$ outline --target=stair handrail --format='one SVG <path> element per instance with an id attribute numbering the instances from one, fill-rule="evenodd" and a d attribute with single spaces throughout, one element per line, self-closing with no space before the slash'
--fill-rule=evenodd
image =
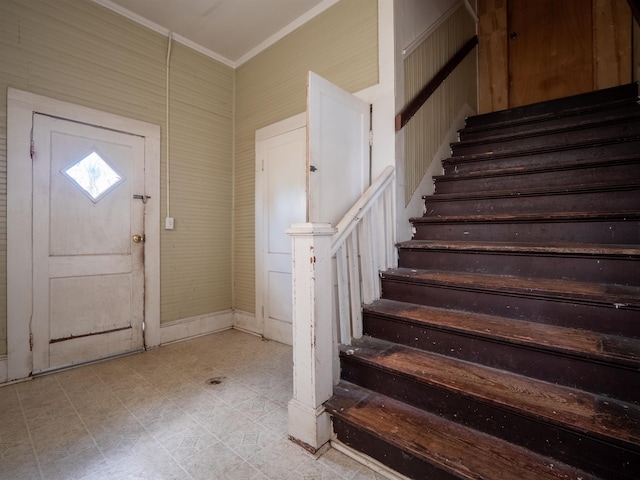
<path id="1" fill-rule="evenodd" d="M 380 298 L 379 271 L 392 267 L 395 262 L 395 166 L 387 166 L 336 226 L 336 231 L 331 240 L 331 256 L 335 258 L 336 269 L 333 284 L 337 285 L 336 306 L 339 327 L 338 338 L 339 343 L 349 345 L 352 338 L 362 337 L 362 305 Z"/>
<path id="2" fill-rule="evenodd" d="M 396 131 L 401 130 L 418 111 L 444 81 L 478 44 L 478 38 L 476 34 L 462 46 L 454 55 L 423 88 L 407 105 L 395 118 L 395 127 Z"/>

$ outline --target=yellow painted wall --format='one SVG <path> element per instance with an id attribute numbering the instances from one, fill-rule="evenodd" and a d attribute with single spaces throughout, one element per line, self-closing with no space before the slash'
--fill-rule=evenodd
<path id="1" fill-rule="evenodd" d="M 165 68 L 167 38 L 87 0 L 1 0 L 0 5 L 0 355 L 6 352 L 6 88 L 11 87 L 159 125 L 162 130 L 162 198 L 162 218 L 166 214 L 165 179 Z M 174 42 L 171 65 L 171 214 L 176 220 L 176 230 L 161 232 L 161 309 L 163 322 L 224 310 L 232 307 L 231 288 L 232 125 L 233 72 L 231 68 Z"/>
<path id="2" fill-rule="evenodd" d="M 235 309 L 255 313 L 255 172 L 255 130 L 306 111 L 306 72 L 311 70 L 348 91 L 355 92 L 378 83 L 378 69 L 377 0 L 342 0 L 274 45 L 239 67 L 236 72 L 236 149 L 234 206 L 235 210 L 234 255 Z"/>

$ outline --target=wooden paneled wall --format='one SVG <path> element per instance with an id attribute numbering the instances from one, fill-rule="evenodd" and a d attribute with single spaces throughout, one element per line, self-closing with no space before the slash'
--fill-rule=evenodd
<path id="1" fill-rule="evenodd" d="M 593 91 L 630 82 L 632 78 L 632 26 L 631 13 L 627 0 L 591 0 L 593 24 L 593 61 Z M 509 48 L 508 37 L 509 33 L 508 16 L 509 0 L 478 0 L 479 23 L 478 27 L 479 43 L 479 114 L 508 108 L 512 105 L 509 98 Z"/>

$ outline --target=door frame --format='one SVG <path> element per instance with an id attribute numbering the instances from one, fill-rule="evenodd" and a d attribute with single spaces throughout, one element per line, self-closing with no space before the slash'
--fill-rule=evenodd
<path id="1" fill-rule="evenodd" d="M 151 197 L 145 206 L 144 220 L 145 238 L 145 289 L 144 300 L 145 348 L 159 346 L 160 340 L 160 126 L 14 89 L 10 87 L 7 92 L 7 368 L 7 381 L 29 377 L 32 370 L 32 355 L 30 347 L 31 323 L 33 304 L 33 274 L 32 243 L 33 237 L 32 214 L 32 161 L 30 157 L 31 133 L 34 112 L 68 120 L 137 135 L 144 138 L 145 192 L 140 192 Z"/>
<path id="2" fill-rule="evenodd" d="M 255 303 L 256 307 L 255 320 L 253 324 L 243 324 L 242 328 L 260 335 L 264 335 L 265 324 L 264 311 L 264 298 L 266 286 L 264 283 L 265 257 L 266 240 L 263 235 L 265 219 L 263 213 L 261 198 L 263 198 L 265 177 L 257 149 L 258 143 L 287 133 L 291 131 L 306 127 L 306 112 L 302 113 L 255 131 L 255 200 Z"/>

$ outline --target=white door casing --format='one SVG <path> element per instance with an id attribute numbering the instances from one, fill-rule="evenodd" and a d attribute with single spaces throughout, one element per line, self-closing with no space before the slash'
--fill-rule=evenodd
<path id="1" fill-rule="evenodd" d="M 9 88 L 7 96 L 7 227 L 7 240 L 8 346 L 8 381 L 27 377 L 32 373 L 34 360 L 30 348 L 30 337 L 34 312 L 34 263 L 32 242 L 36 233 L 33 229 L 34 188 L 30 146 L 33 117 L 37 113 L 138 136 L 143 139 L 144 173 L 143 192 L 134 192 L 150 197 L 144 207 L 144 301 L 145 343 L 147 348 L 160 345 L 160 251 L 159 247 L 160 203 L 160 130 L 159 126 Z"/>
<path id="2" fill-rule="evenodd" d="M 131 241 L 134 235 L 144 236 L 143 216 L 145 204 L 133 195 L 144 195 L 144 139 L 138 136 L 43 115 L 35 113 L 33 133 L 33 264 L 34 300 L 32 325 L 33 343 L 33 374 L 137 350 L 143 349 L 144 243 Z M 95 171 L 100 161 L 106 169 L 114 169 L 114 184 L 99 195 L 99 179 Z M 83 176 L 86 188 L 95 189 L 92 195 L 69 176 L 74 167 Z M 91 157 L 101 159 L 84 169 L 78 163 Z"/>
<path id="3" fill-rule="evenodd" d="M 369 104 L 310 71 L 307 86 L 307 117 L 308 205 L 307 221 L 312 223 L 323 222 L 336 225 L 359 198 L 370 184 L 370 164 L 369 135 L 371 120 L 371 108 Z"/>
<path id="4" fill-rule="evenodd" d="M 291 315 L 292 300 L 291 267 L 291 238 L 284 232 L 294 223 L 303 222 L 306 215 L 306 178 L 305 169 L 306 131 L 304 127 L 305 115 L 300 115 L 261 130 L 256 133 L 256 302 L 257 332 L 268 338 L 292 345 Z"/>

